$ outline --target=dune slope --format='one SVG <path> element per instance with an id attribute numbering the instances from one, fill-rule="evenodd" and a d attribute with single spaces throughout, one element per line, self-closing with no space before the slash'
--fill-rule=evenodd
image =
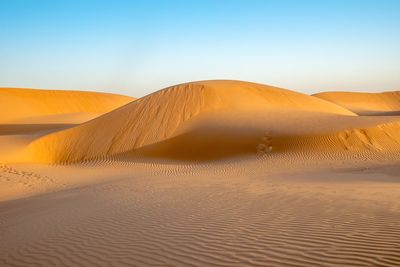
<path id="1" fill-rule="evenodd" d="M 400 91 L 392 91 L 394 92 L 372 93 L 348 92 L 326 92 L 315 94 L 314 96 L 331 102 L 346 108 L 360 115 L 400 115 Z"/>

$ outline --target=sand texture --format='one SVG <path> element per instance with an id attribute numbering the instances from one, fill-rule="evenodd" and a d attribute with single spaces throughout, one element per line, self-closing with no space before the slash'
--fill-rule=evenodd
<path id="1" fill-rule="evenodd" d="M 400 92 L 370 93 L 328 92 L 310 96 L 285 89 L 247 82 L 218 80 L 193 82 L 172 86 L 138 99 L 118 95 L 87 92 L 0 88 L 0 266 L 400 266 Z"/>

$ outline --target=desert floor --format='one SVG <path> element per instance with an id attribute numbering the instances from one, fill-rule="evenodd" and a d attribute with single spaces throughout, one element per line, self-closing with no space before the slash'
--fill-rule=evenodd
<path id="1" fill-rule="evenodd" d="M 269 166 L 267 159 L 260 160 L 204 165 L 155 164 L 134 164 L 123 162 L 52 167 L 30 165 L 2 166 L 0 179 L 27 188 L 26 193 L 44 189 L 41 185 L 47 185 L 46 190 L 53 192 L 0 203 L 1 232 L 0 261 L 2 266 L 243 266 L 398 266 L 400 259 L 400 203 L 399 164 L 384 165 L 378 159 L 374 164 L 359 162 L 337 166 L 315 166 L 307 165 L 286 171 Z"/>

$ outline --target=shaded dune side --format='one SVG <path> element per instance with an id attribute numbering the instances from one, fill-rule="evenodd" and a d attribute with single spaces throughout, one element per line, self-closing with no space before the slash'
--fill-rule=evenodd
<path id="1" fill-rule="evenodd" d="M 345 130 L 339 132 L 322 135 L 285 136 L 277 137 L 274 143 L 275 144 L 276 152 L 284 152 L 289 150 L 296 153 L 308 152 L 312 151 L 317 152 L 322 152 L 326 155 L 330 153 L 339 153 L 344 152 L 351 156 L 354 153 L 393 153 L 398 154 L 400 147 L 400 137 L 398 133 L 400 130 L 400 121 L 382 124 L 373 127 L 363 128 L 356 128 Z"/>
<path id="2" fill-rule="evenodd" d="M 252 83 L 236 81 L 201 81 L 173 86 L 139 99 L 129 104 L 86 123 L 70 129 L 45 136 L 35 141 L 28 147 L 27 152 L 32 161 L 52 163 L 59 162 L 74 162 L 124 153 L 148 145 L 158 143 L 174 136 L 179 128 L 199 115 L 209 114 L 213 115 L 223 113 L 256 111 L 266 115 L 275 110 L 287 110 L 291 112 L 314 112 L 355 116 L 355 114 L 341 107 L 326 101 L 310 96 L 279 88 Z"/>
<path id="3" fill-rule="evenodd" d="M 400 136 L 396 133 L 400 132 L 400 119 L 386 118 L 375 118 L 371 121 L 367 118 L 342 116 L 327 116 L 323 114 L 314 114 L 314 116 L 298 116 L 292 119 L 273 121 L 266 119 L 259 121 L 258 127 L 254 127 L 245 120 L 229 124 L 217 125 L 209 122 L 207 124 L 195 122 L 179 134 L 173 137 L 158 143 L 142 147 L 119 156 L 124 157 L 139 157 L 184 160 L 212 160 L 235 156 L 254 155 L 262 156 L 266 155 L 303 154 L 305 159 L 307 153 L 322 153 L 327 158 L 329 154 L 346 153 L 350 155 L 357 153 L 375 153 L 398 152 L 400 147 Z M 255 115 L 248 114 L 247 119 L 254 120 Z M 301 128 L 297 127 L 296 123 L 302 124 Z"/>
<path id="4" fill-rule="evenodd" d="M 392 91 L 394 92 L 372 93 L 346 92 L 324 92 L 316 94 L 314 96 L 331 102 L 346 108 L 360 115 L 400 115 L 400 91 Z"/>
<path id="5" fill-rule="evenodd" d="M 22 89 L 21 88 L 0 88 L 0 123 L 4 124 L 21 123 L 63 123 L 67 122 L 71 123 L 85 121 L 99 115 L 126 104 L 134 100 L 133 98 L 115 94 L 78 91 L 54 90 Z"/>

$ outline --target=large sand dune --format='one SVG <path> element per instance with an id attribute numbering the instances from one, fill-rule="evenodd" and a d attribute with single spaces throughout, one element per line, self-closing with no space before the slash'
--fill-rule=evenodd
<path id="1" fill-rule="evenodd" d="M 323 148 L 325 152 L 344 149 L 380 149 L 398 141 L 392 139 L 389 132 L 398 130 L 398 124 L 394 123 L 383 126 L 377 131 L 374 127 L 397 120 L 393 117 L 378 117 L 371 118 L 361 117 L 340 106 L 318 98 L 283 89 L 258 84 L 235 81 L 204 81 L 173 86 L 147 96 L 89 122 L 70 129 L 45 136 L 31 144 L 27 152 L 31 160 L 50 163 L 71 162 L 108 157 L 122 154 L 154 157 L 205 160 L 219 158 L 263 153 L 271 150 L 280 151 L 301 145 L 301 149 L 311 150 Z"/>
<path id="2" fill-rule="evenodd" d="M 136 100 L 118 95 L 62 91 L 41 91 L 26 89 L 0 89 L 0 266 L 400 266 L 400 123 L 398 93 L 323 93 L 311 96 L 280 88 L 240 81 L 199 81 L 170 87 Z"/>
<path id="3" fill-rule="evenodd" d="M 33 143 L 29 148 L 32 159 L 47 162 L 70 162 L 112 155 L 129 151 L 165 140 L 173 136 L 184 123 L 202 116 L 221 116 L 222 122 L 227 115 L 240 113 L 242 117 L 248 115 L 252 116 L 256 112 L 267 118 L 273 116 L 272 112 L 279 110 L 285 110 L 292 113 L 301 112 L 321 112 L 350 115 L 354 114 L 345 109 L 325 101 L 313 97 L 282 89 L 250 83 L 231 81 L 209 81 L 184 84 L 168 88 L 152 94 L 92 121 L 72 129 L 47 136 Z"/>

